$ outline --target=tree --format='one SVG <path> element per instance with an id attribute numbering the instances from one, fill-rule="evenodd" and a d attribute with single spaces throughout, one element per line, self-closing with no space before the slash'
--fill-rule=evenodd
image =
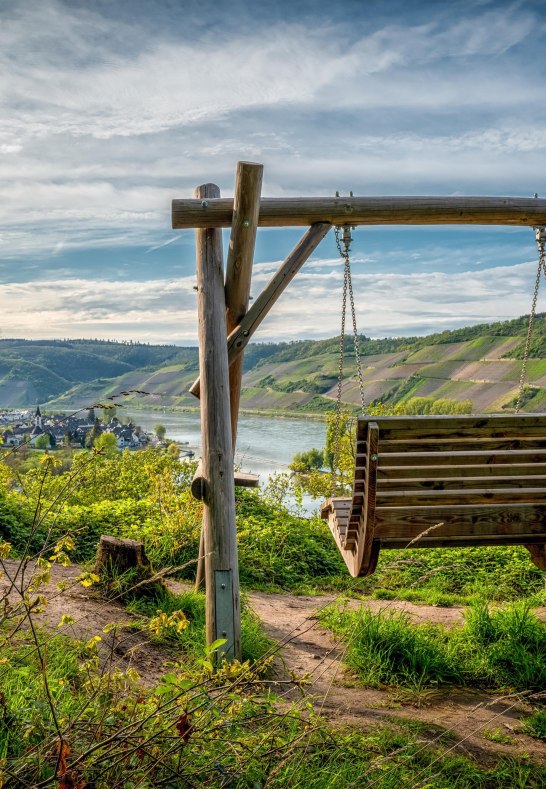
<path id="1" fill-rule="evenodd" d="M 44 434 L 39 435 L 35 442 L 35 448 L 43 450 L 49 449 L 50 445 L 50 440 L 49 435 L 44 433 Z"/>
<path id="2" fill-rule="evenodd" d="M 113 457 L 118 453 L 117 439 L 114 433 L 108 432 L 104 432 L 94 440 L 93 448 L 103 453 L 107 457 Z"/>
<path id="3" fill-rule="evenodd" d="M 166 433 L 166 429 L 164 425 L 162 424 L 157 424 L 154 429 L 154 431 L 159 441 L 163 441 L 165 437 Z"/>
<path id="4" fill-rule="evenodd" d="M 322 468 L 324 461 L 324 452 L 315 448 L 309 449 L 311 450 L 295 454 L 290 465 L 290 469 L 296 472 L 301 473 Z"/>
<path id="5" fill-rule="evenodd" d="M 95 441 L 99 438 L 102 433 L 100 420 L 95 417 L 94 422 L 92 429 L 88 433 L 86 437 L 85 443 L 87 448 L 90 448 L 94 446 Z"/>

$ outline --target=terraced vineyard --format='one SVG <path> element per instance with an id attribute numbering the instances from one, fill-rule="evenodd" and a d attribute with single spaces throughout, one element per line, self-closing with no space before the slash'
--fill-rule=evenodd
<path id="1" fill-rule="evenodd" d="M 172 346 L 145 346 L 85 341 L 33 342 L 0 340 L 0 403 L 5 406 L 34 405 L 37 401 L 56 407 L 83 406 L 123 390 L 136 389 L 148 393 L 140 398 L 144 404 L 165 407 L 196 407 L 197 401 L 187 392 L 198 371 L 197 349 Z M 528 319 L 524 317 L 515 320 L 460 329 L 430 336 L 373 340 L 361 337 L 366 401 L 397 405 L 416 397 L 471 402 L 473 412 L 493 412 L 512 407 L 517 393 Z M 336 394 L 339 338 L 329 340 L 250 345 L 246 353 L 241 407 L 251 410 L 320 413 L 330 409 Z M 546 314 L 537 315 L 529 365 L 524 411 L 546 411 Z M 352 342 L 348 337 L 343 399 L 348 404 L 358 406 L 359 398 Z"/>

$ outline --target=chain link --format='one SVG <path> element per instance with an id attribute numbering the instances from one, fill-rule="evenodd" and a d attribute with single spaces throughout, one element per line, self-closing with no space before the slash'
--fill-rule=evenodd
<path id="1" fill-rule="evenodd" d="M 546 239 L 546 228 L 543 227 L 539 228 L 535 228 L 536 240 L 538 251 L 538 264 L 536 276 L 532 304 L 529 319 L 528 328 L 520 377 L 518 397 L 516 403 L 515 414 L 519 413 L 521 408 L 525 385 L 528 361 L 532 338 L 541 278 L 541 272 L 546 277 L 545 245 Z"/>
<path id="2" fill-rule="evenodd" d="M 338 469 L 341 438 L 342 396 L 342 389 L 344 369 L 347 293 L 350 302 L 354 343 L 355 361 L 359 385 L 359 389 L 362 411 L 365 415 L 366 411 L 365 395 L 358 336 L 355 305 L 350 266 L 350 245 L 352 241 L 351 232 L 349 226 L 335 226 L 335 233 L 336 246 L 341 257 L 344 261 L 344 271 L 342 305 L 341 327 L 339 349 L 338 379 L 335 415 L 335 438 L 333 464 L 332 492 L 335 493 L 336 483 L 336 476 Z"/>

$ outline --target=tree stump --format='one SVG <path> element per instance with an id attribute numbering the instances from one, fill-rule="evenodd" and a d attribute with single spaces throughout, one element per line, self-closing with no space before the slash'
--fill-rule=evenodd
<path id="1" fill-rule="evenodd" d="M 143 543 L 135 540 L 127 539 L 121 539 L 111 536 L 104 535 L 100 537 L 95 568 L 95 573 L 100 576 L 109 575 L 113 572 L 120 575 L 125 572 L 137 568 L 145 577 L 149 572 L 149 562 L 145 554 Z"/>

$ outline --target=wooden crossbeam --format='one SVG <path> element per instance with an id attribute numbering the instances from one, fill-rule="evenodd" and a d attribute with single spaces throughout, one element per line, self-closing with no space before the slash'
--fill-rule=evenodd
<path id="1" fill-rule="evenodd" d="M 258 225 L 265 227 L 288 226 L 305 226 L 321 222 L 337 225 L 343 224 L 360 225 L 395 224 L 425 225 L 448 224 L 537 226 L 546 225 L 546 199 L 538 198 L 439 196 L 369 196 L 365 197 L 319 197 L 261 198 Z M 172 201 L 172 228 L 177 229 L 207 227 L 231 227 L 233 215 L 233 198 L 212 199 L 176 199 Z"/>

